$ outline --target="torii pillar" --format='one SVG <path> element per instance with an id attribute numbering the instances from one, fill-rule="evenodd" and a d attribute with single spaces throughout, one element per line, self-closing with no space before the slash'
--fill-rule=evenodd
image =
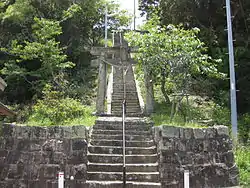
<path id="1" fill-rule="evenodd" d="M 144 112 L 147 115 L 149 115 L 153 113 L 154 111 L 154 91 L 152 79 L 151 73 L 145 68 L 147 67 L 143 67 L 144 71 L 144 81 L 146 92 L 146 100 Z"/>
<path id="2" fill-rule="evenodd" d="M 107 82 L 107 66 L 105 62 L 103 60 L 104 56 L 102 54 L 101 56 L 98 60 L 99 62 L 99 66 L 98 83 L 97 97 L 96 102 L 96 113 L 99 114 L 104 114 L 105 112 L 105 100 L 106 96 Z"/>

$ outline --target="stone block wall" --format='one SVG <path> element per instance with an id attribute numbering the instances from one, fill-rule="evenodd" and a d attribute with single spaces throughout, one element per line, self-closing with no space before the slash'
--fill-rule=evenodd
<path id="1" fill-rule="evenodd" d="M 228 187 L 238 185 L 238 170 L 234 160 L 234 155 L 232 149 L 233 144 L 229 136 L 229 132 L 227 127 L 221 126 L 203 129 L 172 127 L 174 126 L 162 126 L 154 128 L 155 140 L 156 141 L 158 150 L 160 167 L 160 176 L 163 188 L 180 188 L 184 187 L 184 170 L 189 170 L 190 174 L 190 188 L 211 188 Z"/>
<path id="2" fill-rule="evenodd" d="M 9 125 L 2 125 L 0 140 L 0 188 L 57 188 L 57 173 L 61 171 L 65 172 L 66 181 L 65 186 L 67 188 L 82 188 L 85 183 L 86 178 L 87 162 L 87 148 L 88 132 L 84 126 L 76 126 L 66 127 L 62 126 L 50 127 L 34 127 Z M 74 176 L 74 180 L 69 180 L 70 176 Z"/>

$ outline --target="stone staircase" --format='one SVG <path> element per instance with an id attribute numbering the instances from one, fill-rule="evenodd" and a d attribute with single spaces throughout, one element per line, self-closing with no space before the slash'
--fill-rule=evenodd
<path id="1" fill-rule="evenodd" d="M 133 71 L 132 67 L 129 67 L 127 71 L 126 78 L 126 115 L 129 116 L 137 116 L 141 114 L 142 114 L 142 110 L 141 110 L 137 92 L 135 80 Z M 124 88 L 122 67 L 114 67 L 113 80 L 113 89 L 111 107 L 111 111 L 112 115 L 117 116 L 121 116 L 122 114 L 122 104 L 124 97 L 123 86 Z"/>
<path id="2" fill-rule="evenodd" d="M 123 177 L 123 170 L 122 127 L 122 118 L 118 117 L 99 117 L 91 132 L 91 136 L 88 147 L 88 151 L 87 184 L 89 188 L 103 187 L 108 188 L 117 188 L 122 187 Z M 151 130 L 152 124 L 141 118 L 132 117 L 126 119 L 126 181 L 127 179 L 126 188 L 152 188 L 161 187 L 158 167 L 158 158 L 156 146 L 153 139 Z"/>

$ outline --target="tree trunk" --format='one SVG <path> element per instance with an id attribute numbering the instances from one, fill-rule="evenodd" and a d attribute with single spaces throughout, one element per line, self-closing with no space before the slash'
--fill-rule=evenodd
<path id="1" fill-rule="evenodd" d="M 162 72 L 161 75 L 162 75 L 161 78 L 161 90 L 163 95 L 165 99 L 165 102 L 168 104 L 172 103 L 171 102 L 166 90 L 165 86 L 166 82 L 166 75 L 167 77 L 166 73 L 166 68 L 164 69 L 163 67 L 161 71 Z"/>

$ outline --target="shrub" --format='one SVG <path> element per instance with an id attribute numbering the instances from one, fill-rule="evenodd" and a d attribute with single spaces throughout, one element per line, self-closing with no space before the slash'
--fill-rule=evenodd
<path id="1" fill-rule="evenodd" d="M 91 116 L 91 111 L 92 109 L 83 105 L 80 101 L 69 97 L 64 97 L 63 94 L 57 91 L 52 91 L 49 86 L 44 92 L 44 96 L 43 100 L 38 100 L 36 104 L 34 105 L 32 109 L 32 113 L 28 120 L 28 124 L 45 125 L 58 125 L 71 124 L 72 122 L 76 122 L 76 119 L 79 119 L 84 120 L 87 116 Z"/>
<path id="2" fill-rule="evenodd" d="M 240 175 L 240 184 L 244 186 L 249 187 L 250 185 L 250 147 L 244 146 L 239 146 L 236 151 L 236 152 L 235 156 L 237 165 L 239 169 Z"/>
<path id="3" fill-rule="evenodd" d="M 230 113 L 230 109 L 217 105 L 216 105 L 213 110 L 212 118 L 214 123 L 216 124 L 228 126 L 230 130 L 231 128 L 231 122 Z M 240 116 L 238 116 L 238 129 L 239 137 L 240 141 L 246 144 L 247 143 L 250 141 L 250 114 L 244 114 Z"/>
<path id="4" fill-rule="evenodd" d="M 241 141 L 245 143 L 245 144 L 249 142 L 250 140 L 250 114 L 246 114 L 242 115 L 239 119 L 239 134 Z"/>
<path id="5" fill-rule="evenodd" d="M 228 126 L 230 127 L 231 123 L 230 114 L 230 110 L 228 108 L 220 106 L 221 105 L 215 105 L 213 109 L 212 118 L 215 123 L 215 124 L 219 125 L 223 125 Z"/>

